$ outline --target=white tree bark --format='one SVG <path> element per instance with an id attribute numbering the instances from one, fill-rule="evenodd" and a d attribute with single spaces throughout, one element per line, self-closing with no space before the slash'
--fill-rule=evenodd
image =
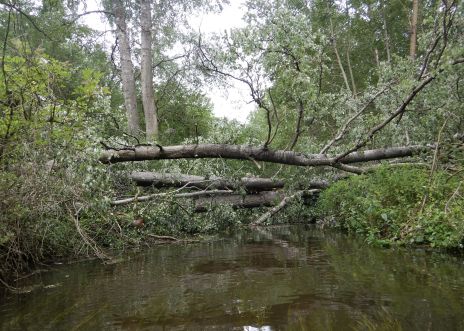
<path id="1" fill-rule="evenodd" d="M 119 48 L 121 71 L 122 86 L 125 106 L 128 123 L 128 130 L 131 135 L 138 136 L 140 132 L 140 122 L 137 110 L 136 96 L 134 74 L 133 64 L 131 58 L 131 54 L 129 38 L 127 29 L 125 8 L 122 0 L 114 0 L 113 5 L 117 34 L 119 42 Z"/>
<path id="2" fill-rule="evenodd" d="M 333 25 L 332 19 L 330 16 L 329 20 L 331 32 L 331 40 L 335 55 L 336 55 L 337 62 L 339 66 L 345 85 L 346 89 L 352 93 L 353 93 L 350 87 L 349 81 L 339 54 L 337 46 L 336 38 Z"/>
<path id="3" fill-rule="evenodd" d="M 158 123 L 157 112 L 154 95 L 153 81 L 152 64 L 153 53 L 152 52 L 152 24 L 150 0 L 141 0 L 141 12 L 140 16 L 141 28 L 141 81 L 142 97 L 145 120 L 146 135 L 147 141 L 154 141 L 158 134 Z"/>
<path id="4" fill-rule="evenodd" d="M 417 0 L 413 0 L 412 16 L 411 21 L 411 26 L 410 47 L 410 56 L 413 61 L 416 57 L 417 47 L 417 25 L 418 19 L 419 1 Z"/>
<path id="5" fill-rule="evenodd" d="M 388 32 L 387 22 L 386 17 L 386 13 L 385 2 L 383 1 L 381 2 L 382 10 L 383 29 L 384 35 L 384 41 L 387 57 L 387 61 L 390 65 L 391 61 L 390 40 L 390 38 Z"/>
<path id="6" fill-rule="evenodd" d="M 291 151 L 262 149 L 262 147 L 257 147 L 245 145 L 209 144 L 200 144 L 198 145 L 188 145 L 166 146 L 161 148 L 157 146 L 148 146 L 142 145 L 118 150 L 112 149 L 103 152 L 100 157 L 100 161 L 104 164 L 122 162 L 152 160 L 175 159 L 217 158 L 243 160 L 251 160 L 291 165 L 300 166 L 333 166 L 339 164 L 347 164 L 412 156 L 413 155 L 424 151 L 428 151 L 430 147 L 424 146 L 417 146 L 395 147 L 361 151 L 353 151 L 339 155 L 313 154 L 304 154 Z"/>

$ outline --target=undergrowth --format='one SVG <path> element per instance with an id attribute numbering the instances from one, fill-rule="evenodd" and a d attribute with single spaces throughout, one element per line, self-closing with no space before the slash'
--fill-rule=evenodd
<path id="1" fill-rule="evenodd" d="M 437 171 L 431 175 L 430 170 L 410 167 L 393 168 L 384 166 L 372 173 L 360 176 L 354 176 L 336 183 L 322 193 L 317 204 L 317 214 L 323 225 L 338 227 L 351 233 L 362 235 L 368 243 L 383 245 L 426 245 L 432 247 L 456 249 L 463 249 L 464 239 L 464 204 L 462 178 L 458 175 L 452 175 L 444 171 Z"/>
<path id="2" fill-rule="evenodd" d="M 175 199 L 169 195 L 152 201 L 116 207 L 110 204 L 111 199 L 118 196 L 134 195 L 141 192 L 130 182 L 118 183 L 118 174 L 124 177 L 125 172 L 132 169 L 123 167 L 113 169 L 98 162 L 98 151 L 92 150 L 82 151 L 78 154 L 66 153 L 60 156 L 49 152 L 46 147 L 32 144 L 15 149 L 16 154 L 10 154 L 10 163 L 3 161 L 0 173 L 0 283 L 7 286 L 20 277 L 57 259 L 71 260 L 77 258 L 96 256 L 103 259 L 110 258 L 115 252 L 150 245 L 157 240 L 157 236 L 174 236 L 179 239 L 204 234 L 214 234 L 241 225 L 244 220 L 251 219 L 250 210 L 236 210 L 228 206 L 214 208 L 206 213 L 195 213 L 193 203 L 188 200 Z"/>

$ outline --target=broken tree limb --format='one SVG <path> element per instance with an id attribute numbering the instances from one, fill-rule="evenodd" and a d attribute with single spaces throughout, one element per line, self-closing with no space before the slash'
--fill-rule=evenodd
<path id="1" fill-rule="evenodd" d="M 330 156 L 323 154 L 306 154 L 290 151 L 264 149 L 260 147 L 245 145 L 210 144 L 166 146 L 161 149 L 155 146 L 137 146 L 125 149 L 103 151 L 100 157 L 100 161 L 106 164 L 111 163 L 149 160 L 214 158 L 245 160 L 253 159 L 259 161 L 300 166 L 332 166 L 337 163 L 347 164 L 412 156 L 412 155 L 429 150 L 430 146 L 409 146 L 385 148 L 361 151 L 354 151 L 347 154 Z"/>
<path id="2" fill-rule="evenodd" d="M 303 196 L 303 194 L 306 195 L 311 195 L 316 193 L 320 191 L 321 190 L 315 189 L 307 191 L 298 191 L 295 193 L 289 196 L 284 197 L 280 202 L 280 203 L 262 215 L 256 220 L 250 224 L 252 226 L 256 226 L 261 224 L 279 212 L 288 205 L 288 203 L 295 199 L 296 199 Z"/>
<path id="3" fill-rule="evenodd" d="M 183 187 L 203 189 L 234 190 L 242 188 L 249 192 L 269 191 L 271 190 L 283 188 L 285 184 L 282 180 L 275 180 L 267 178 L 251 177 L 246 177 L 236 180 L 213 176 L 208 178 L 207 177 L 181 174 L 176 174 L 152 172 L 132 172 L 128 177 L 140 186 L 167 187 Z"/>
<path id="4" fill-rule="evenodd" d="M 216 195 L 209 197 L 204 197 L 198 198 L 195 202 L 195 212 L 205 212 L 215 206 L 230 205 L 234 208 L 245 208 L 268 207 L 276 205 L 280 200 L 284 198 L 284 194 L 280 192 L 272 191 L 265 191 L 257 194 L 247 195 L 233 194 L 235 195 Z"/>
<path id="5" fill-rule="evenodd" d="M 220 195 L 233 194 L 234 192 L 230 190 L 207 190 L 209 191 L 204 191 L 185 193 L 172 194 L 172 192 L 163 193 L 159 193 L 143 196 L 139 196 L 118 200 L 111 201 L 111 205 L 116 206 L 129 204 L 135 202 L 143 202 L 152 200 L 159 197 L 163 197 L 186 198 L 195 198 L 203 196 L 208 196 L 220 194 Z"/>
<path id="6" fill-rule="evenodd" d="M 171 236 L 164 236 L 152 234 L 147 234 L 147 236 L 151 237 L 158 240 L 173 241 L 179 241 L 179 239 Z"/>
<path id="7" fill-rule="evenodd" d="M 320 152 L 322 154 L 326 153 L 336 142 L 340 141 L 347 132 L 348 130 L 349 125 L 368 109 L 369 106 L 382 94 L 391 86 L 388 85 L 379 91 L 357 112 L 345 122 L 338 132 L 336 136 L 329 142 L 326 144 Z"/>

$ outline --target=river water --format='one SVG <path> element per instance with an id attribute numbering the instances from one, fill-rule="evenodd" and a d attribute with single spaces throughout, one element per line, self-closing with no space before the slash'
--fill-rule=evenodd
<path id="1" fill-rule="evenodd" d="M 0 330 L 285 330 L 464 330 L 464 258 L 420 250 L 374 248 L 340 233 L 306 226 L 290 226 L 241 231 L 225 238 L 207 242 L 158 246 L 143 253 L 134 254 L 119 263 L 106 265 L 93 261 L 58 267 L 31 280 L 41 287 L 28 294 L 12 295 L 0 298 Z"/>

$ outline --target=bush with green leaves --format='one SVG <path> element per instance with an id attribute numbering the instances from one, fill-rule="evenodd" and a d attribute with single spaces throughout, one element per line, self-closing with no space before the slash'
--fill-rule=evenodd
<path id="1" fill-rule="evenodd" d="M 317 206 L 318 216 L 323 218 L 322 223 L 340 228 L 364 236 L 369 243 L 385 245 L 397 244 L 402 245 L 416 244 L 444 248 L 462 248 L 464 243 L 464 200 L 462 193 L 461 178 L 440 170 L 430 175 L 430 170 L 406 166 L 399 168 L 384 166 L 371 174 L 353 177 L 337 182 L 321 194 Z"/>

